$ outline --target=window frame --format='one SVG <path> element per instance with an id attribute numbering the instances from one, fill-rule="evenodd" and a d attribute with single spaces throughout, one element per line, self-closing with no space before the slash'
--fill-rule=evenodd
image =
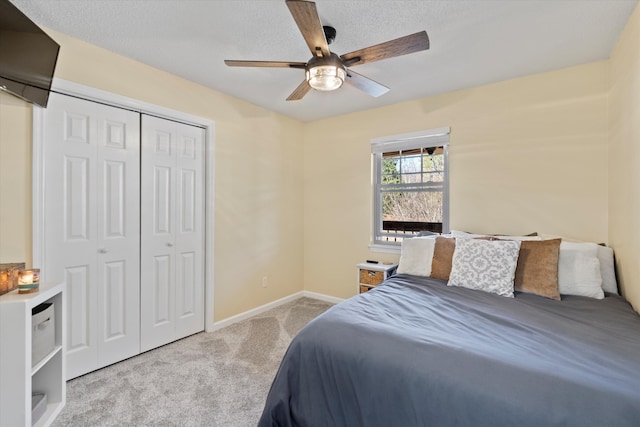
<path id="1" fill-rule="evenodd" d="M 450 127 L 439 128 L 372 139 L 371 144 L 372 178 L 372 211 L 371 238 L 369 248 L 375 252 L 386 252 L 399 253 L 401 243 L 382 240 L 382 229 L 383 225 L 382 214 L 382 167 L 383 153 L 441 146 L 443 147 L 443 161 L 444 171 L 442 193 L 442 232 L 447 234 L 450 230 L 449 225 L 449 194 L 450 182 L 449 161 Z M 399 237 L 407 237 L 411 235 L 407 234 Z"/>

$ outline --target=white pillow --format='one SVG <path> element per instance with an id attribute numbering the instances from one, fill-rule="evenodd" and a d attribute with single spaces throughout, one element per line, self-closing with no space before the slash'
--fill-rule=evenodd
<path id="1" fill-rule="evenodd" d="M 453 257 L 451 274 L 447 286 L 456 286 L 485 291 L 508 297 L 513 297 L 514 280 L 521 241 L 488 241 L 462 238 L 456 240 L 456 245 Z"/>
<path id="2" fill-rule="evenodd" d="M 609 247 L 601 245 L 597 245 L 597 257 L 600 263 L 600 272 L 602 279 L 602 287 L 603 291 L 612 293 L 619 294 L 616 276 L 615 272 L 614 255 L 613 249 Z M 561 236 L 545 235 L 541 235 L 543 240 L 546 240 L 556 238 L 562 238 L 563 242 L 580 243 L 589 243 L 583 241 L 572 239 L 567 239 Z"/>
<path id="3" fill-rule="evenodd" d="M 597 250 L 597 257 L 599 261 L 602 280 L 602 287 L 603 291 L 618 294 L 618 289 L 615 271 L 613 249 L 609 247 L 598 245 Z"/>
<path id="4" fill-rule="evenodd" d="M 426 236 L 427 237 L 404 238 L 401 244 L 401 254 L 397 271 L 398 274 L 406 274 L 429 277 L 431 273 L 431 268 L 435 245 L 435 236 Z"/>
<path id="5" fill-rule="evenodd" d="M 599 299 L 605 298 L 602 288 L 602 277 L 600 271 L 600 263 L 597 256 L 599 246 L 594 243 L 575 243 L 562 241 L 560 247 L 558 269 L 558 276 L 559 290 L 560 294 L 584 296 Z"/>

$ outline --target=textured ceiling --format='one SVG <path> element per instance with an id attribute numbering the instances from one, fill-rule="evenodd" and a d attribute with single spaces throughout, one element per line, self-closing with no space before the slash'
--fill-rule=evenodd
<path id="1" fill-rule="evenodd" d="M 10 0 L 35 22 L 225 93 L 300 120 L 307 121 L 363 110 L 508 79 L 608 58 L 613 47 L 638 0 L 331 0 L 317 0 L 316 4 L 322 23 L 337 28 L 337 38 L 330 47 L 333 52 L 341 54 L 423 30 L 429 32 L 431 50 L 353 67 L 355 71 L 389 87 L 390 91 L 379 98 L 373 98 L 347 85 L 337 91 L 328 93 L 312 91 L 301 101 L 287 102 L 286 98 L 304 78 L 304 70 L 273 68 L 232 68 L 224 66 L 223 59 L 269 60 L 306 62 L 311 56 L 283 0 Z"/>

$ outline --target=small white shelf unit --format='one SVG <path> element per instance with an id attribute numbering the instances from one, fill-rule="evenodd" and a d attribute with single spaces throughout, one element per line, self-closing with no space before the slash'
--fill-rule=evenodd
<path id="1" fill-rule="evenodd" d="M 41 284 L 38 292 L 30 294 L 19 294 L 17 290 L 0 296 L 0 426 L 9 426 L 42 427 L 50 425 L 61 411 L 66 402 L 65 357 L 63 349 L 66 327 L 64 294 L 65 284 Z M 55 311 L 55 348 L 32 368 L 32 309 L 42 303 L 54 303 Z M 33 424 L 31 414 L 31 392 L 44 392 L 47 396 L 47 405 L 45 413 Z"/>
<path id="2" fill-rule="evenodd" d="M 357 264 L 358 274 L 358 293 L 363 293 L 372 289 L 380 284 L 389 277 L 390 272 L 398 265 L 394 263 L 384 264 L 375 264 L 366 262 Z"/>

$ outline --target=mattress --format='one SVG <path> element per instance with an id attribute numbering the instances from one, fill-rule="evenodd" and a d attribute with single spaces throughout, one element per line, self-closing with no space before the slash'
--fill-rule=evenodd
<path id="1" fill-rule="evenodd" d="M 398 274 L 371 291 L 338 304 L 311 322 L 293 339 L 271 387 L 259 426 L 640 426 L 640 317 L 622 297 L 609 294 L 602 300 L 566 295 L 559 301 L 517 292 L 515 298 L 507 298 L 480 291 L 447 286 L 444 281 Z"/>

